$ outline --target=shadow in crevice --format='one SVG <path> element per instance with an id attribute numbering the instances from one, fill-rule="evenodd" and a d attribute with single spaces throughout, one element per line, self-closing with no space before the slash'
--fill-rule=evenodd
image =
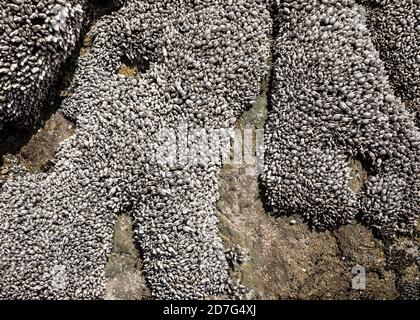
<path id="1" fill-rule="evenodd" d="M 271 36 L 272 38 L 270 50 L 270 56 L 268 62 L 269 68 L 269 72 L 267 78 L 262 84 L 261 90 L 261 94 L 264 94 L 266 98 L 266 103 L 265 107 L 267 110 L 267 118 L 272 110 L 273 110 L 271 97 L 273 96 L 273 91 L 275 90 L 273 85 L 274 71 L 277 59 L 275 47 L 276 41 L 279 34 L 280 27 L 281 23 L 278 12 L 279 10 L 277 2 L 273 1 L 270 7 L 270 13 L 272 21 L 272 32 Z M 264 211 L 275 217 L 272 213 L 274 212 L 273 208 L 269 205 L 269 201 L 267 199 L 268 190 L 264 186 L 261 175 L 259 175 L 258 178 L 259 193 L 259 197 L 262 203 Z M 264 149 L 266 142 L 264 137 Z"/>
<path id="2" fill-rule="evenodd" d="M 94 0 L 90 2 L 91 11 L 92 9 L 93 22 L 97 21 L 99 19 L 103 16 L 109 14 L 118 10 L 124 5 L 126 1 L 124 0 Z"/>
<path id="3" fill-rule="evenodd" d="M 133 77 L 139 74 L 146 73 L 150 68 L 151 62 L 148 56 L 143 56 L 138 59 L 134 60 L 135 59 L 131 59 L 126 55 L 125 55 L 121 57 L 121 62 L 120 66 L 118 70 L 118 73 L 127 77 Z"/>

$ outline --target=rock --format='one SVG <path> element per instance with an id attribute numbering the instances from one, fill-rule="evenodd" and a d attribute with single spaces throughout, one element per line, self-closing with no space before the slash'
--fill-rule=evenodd
<path id="1" fill-rule="evenodd" d="M 49 163 L 54 157 L 59 147 L 60 143 L 74 134 L 75 128 L 73 124 L 64 118 L 60 112 L 54 114 L 45 122 L 44 126 L 39 129 L 23 147 L 19 153 L 18 157 L 21 159 L 21 163 L 32 172 L 37 172 L 47 167 Z"/>
<path id="2" fill-rule="evenodd" d="M 142 270 L 142 266 L 141 259 L 138 251 L 135 246 L 133 236 L 133 223 L 129 214 L 121 214 L 118 217 L 114 227 L 113 248 L 106 265 L 105 270 L 106 281 L 105 294 L 104 298 L 107 300 L 137 300 L 150 298 L 151 293 L 146 284 Z"/>
<path id="3" fill-rule="evenodd" d="M 359 224 L 351 224 L 339 228 L 338 231 L 334 232 L 340 252 L 345 258 L 347 264 L 354 265 L 358 264 L 372 270 L 383 269 L 386 265 L 386 258 L 384 252 L 384 247 L 381 241 L 374 238 L 372 232 L 365 227 Z"/>
<path id="4" fill-rule="evenodd" d="M 135 260 L 130 258 L 126 259 L 120 256 L 110 255 L 106 271 L 107 281 L 105 288 L 106 292 L 104 298 L 106 300 L 138 300 L 150 298 L 150 291 L 146 285 L 142 271 L 138 269 L 140 267 L 136 265 Z"/>
<path id="5" fill-rule="evenodd" d="M 139 253 L 135 245 L 133 238 L 134 235 L 133 230 L 133 223 L 131 217 L 127 214 L 122 214 L 117 217 L 114 229 L 114 236 L 113 240 L 114 244 L 113 247 L 116 252 L 120 253 L 124 253 L 129 255 L 134 258 L 139 258 Z"/>

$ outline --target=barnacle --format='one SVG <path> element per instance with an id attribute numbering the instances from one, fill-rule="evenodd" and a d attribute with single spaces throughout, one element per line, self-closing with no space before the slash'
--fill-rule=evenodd
<path id="1" fill-rule="evenodd" d="M 267 201 L 277 213 L 295 212 L 300 214 L 321 229 L 333 227 L 348 222 L 361 210 L 364 220 L 385 235 L 394 235 L 399 232 L 406 233 L 412 230 L 419 212 L 420 136 L 412 117 L 391 89 L 384 66 L 373 44 L 358 7 L 351 1 L 317 1 L 309 5 L 303 1 L 284 1 L 278 6 L 279 30 L 275 46 L 275 60 L 272 92 L 270 97 L 272 106 L 266 126 L 266 146 L 265 171 L 262 178 Z M 350 170 L 346 163 L 348 157 L 361 157 L 369 163 L 372 174 L 366 181 L 362 192 L 358 194 L 349 188 Z"/>
<path id="2" fill-rule="evenodd" d="M 273 75 L 269 92 L 270 108 L 265 130 L 265 168 L 261 179 L 266 202 L 277 214 L 299 213 L 319 229 L 332 228 L 349 222 L 360 212 L 366 222 L 386 236 L 412 232 L 419 212 L 420 134 L 410 112 L 418 108 L 418 5 L 416 1 L 342 0 L 225 0 L 221 1 L 199 0 L 111 0 L 119 9 L 100 18 L 89 32 L 92 45 L 77 58 L 75 73 L 69 89 L 72 93 L 63 100 L 60 111 L 76 123 L 76 134 L 62 143 L 49 172 L 32 174 L 20 169 L 0 182 L 0 298 L 101 298 L 104 292 L 104 269 L 111 246 L 112 231 L 117 213 L 132 210 L 135 240 L 142 251 L 145 276 L 155 298 L 201 298 L 221 294 L 239 295 L 242 290 L 229 279 L 229 265 L 245 261 L 244 251 L 224 251 L 214 210 L 218 195 L 218 176 L 221 166 L 219 161 L 172 163 L 159 153 L 162 147 L 173 143 L 182 151 L 196 147 L 200 153 L 200 133 L 217 128 L 231 128 L 259 93 L 260 82 L 266 75 L 268 58 L 273 48 Z M 87 18 L 88 0 L 0 0 L 0 125 L 11 121 L 23 126 L 32 121 L 56 79 L 60 68 L 74 50 Z M 360 191 L 349 187 L 350 171 L 348 160 L 361 158 L 369 167 L 369 175 Z M 162 141 L 161 131 L 178 132 L 184 128 L 202 128 L 185 146 L 181 141 Z M 399 19 L 401 11 L 408 19 Z M 401 27 L 408 31 L 400 35 Z"/>
<path id="3" fill-rule="evenodd" d="M 396 95 L 400 97 L 405 103 L 409 110 L 415 113 L 419 121 L 420 88 L 420 2 L 413 0 L 404 0 L 400 1 L 396 0 L 385 1 L 375 0 L 362 0 L 360 10 L 364 10 L 366 15 L 365 20 L 370 32 L 372 41 L 379 53 L 381 60 L 385 63 L 385 67 L 391 85 Z"/>
<path id="4" fill-rule="evenodd" d="M 10 123 L 22 127 L 32 123 L 39 111 L 42 103 L 48 95 L 52 85 L 56 82 L 60 68 L 73 52 L 79 39 L 82 29 L 86 22 L 87 14 L 87 7 L 86 0 L 57 1 L 49 0 L 36 1 L 22 0 L 15 0 L 11 1 L 0 0 L 0 124 Z"/>
<path id="5" fill-rule="evenodd" d="M 156 155 L 160 128 L 177 129 L 183 122 L 207 129 L 231 126 L 259 92 L 259 82 L 266 72 L 266 62 L 269 52 L 270 18 L 266 4 L 258 0 L 234 0 L 223 4 L 206 1 L 144 1 L 130 0 L 118 11 L 103 17 L 92 31 L 93 44 L 89 51 L 79 57 L 72 87 L 73 94 L 62 102 L 63 112 L 78 123 L 75 135 L 64 142 L 56 156 L 52 173 L 31 175 L 9 180 L 3 185 L 0 203 L 0 298 L 97 298 L 103 295 L 104 268 L 110 248 L 115 213 L 132 207 L 135 224 L 135 238 L 142 249 L 145 275 L 155 298 L 198 298 L 232 291 L 228 277 L 228 268 L 217 226 L 214 205 L 217 198 L 217 175 L 221 165 L 216 163 L 206 167 L 193 163 L 174 169 Z M 140 74 L 128 77 L 118 74 L 122 61 L 139 65 Z M 149 62 L 147 68 L 140 68 L 145 61 Z M 240 76 L 244 81 L 232 81 Z M 241 70 L 236 67 L 240 61 Z"/>

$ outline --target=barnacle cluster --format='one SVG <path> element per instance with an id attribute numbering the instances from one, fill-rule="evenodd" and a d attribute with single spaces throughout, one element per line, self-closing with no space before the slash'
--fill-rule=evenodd
<path id="1" fill-rule="evenodd" d="M 86 0 L 0 0 L 0 121 L 2 125 L 9 122 L 21 126 L 27 126 L 39 111 L 40 105 L 47 96 L 51 86 L 55 83 L 60 67 L 72 53 L 80 36 L 81 29 L 85 23 L 86 16 Z"/>
<path id="2" fill-rule="evenodd" d="M 155 152 L 160 143 L 159 132 L 161 128 L 178 129 L 181 123 L 206 129 L 232 126 L 241 112 L 251 104 L 259 92 L 259 85 L 266 72 L 266 62 L 269 54 L 270 16 L 266 0 L 205 0 L 183 1 L 128 0 L 120 10 L 99 20 L 90 35 L 94 40 L 91 49 L 79 57 L 70 96 L 63 101 L 63 112 L 77 122 L 76 134 L 62 144 L 56 156 L 52 172 L 12 177 L 2 187 L 0 202 L 0 298 L 97 298 L 103 295 L 104 268 L 111 243 L 112 230 L 116 213 L 131 209 L 135 220 L 135 237 L 142 250 L 145 276 L 156 298 L 201 298 L 215 294 L 236 292 L 235 284 L 229 285 L 228 266 L 218 231 L 214 205 L 218 197 L 217 188 L 218 163 L 203 164 L 192 162 L 181 166 L 165 163 Z M 130 78 L 117 73 L 122 62 L 138 66 L 139 74 Z"/>
<path id="3" fill-rule="evenodd" d="M 364 6 L 360 8 L 366 12 L 366 23 L 370 31 L 373 43 L 379 52 L 380 58 L 384 61 L 386 70 L 392 87 L 396 95 L 401 97 L 411 111 L 415 112 L 418 120 L 420 120 L 419 108 L 420 104 L 420 2 L 416 0 L 363 0 L 359 2 Z"/>
<path id="4" fill-rule="evenodd" d="M 218 174 L 222 164 L 215 158 L 173 162 L 161 155 L 162 146 L 173 143 L 183 152 L 200 146 L 202 135 L 188 141 L 162 140 L 161 133 L 200 128 L 205 132 L 217 128 L 230 128 L 259 93 L 259 86 L 267 71 L 267 62 L 272 45 L 271 34 L 274 29 L 273 76 L 269 92 L 270 108 L 265 130 L 265 168 L 261 179 L 267 203 L 277 213 L 298 213 L 321 229 L 347 223 L 361 212 L 365 221 L 385 235 L 411 232 L 419 213 L 420 133 L 402 99 L 411 107 L 418 104 L 418 5 L 417 1 L 291 0 L 113 0 L 121 9 L 100 18 L 89 33 L 93 45 L 79 55 L 69 95 L 61 104 L 61 111 L 76 123 L 76 134 L 61 144 L 49 172 L 33 174 L 15 168 L 0 184 L 0 298 L 101 298 L 104 292 L 104 275 L 116 214 L 129 211 L 133 213 L 135 241 L 141 249 L 146 279 L 155 298 L 202 298 L 219 294 L 241 294 L 241 287 L 231 281 L 228 273 L 229 265 L 246 261 L 246 254 L 239 249 L 224 251 L 214 210 L 218 195 Z M 27 124 L 54 83 L 60 67 L 73 51 L 86 19 L 87 0 L 0 0 L 0 124 L 11 121 Z M 349 186 L 350 174 L 349 159 L 361 159 L 369 173 L 362 189 L 356 193 Z M 408 31 L 400 35 L 400 28 Z"/>
<path id="5" fill-rule="evenodd" d="M 396 96 L 390 86 L 384 66 L 373 44 L 368 30 L 358 7 L 353 0 L 286 1 L 281 1 L 277 9 L 278 35 L 275 43 L 273 86 L 270 97 L 271 109 L 266 126 L 266 135 L 265 172 L 262 179 L 268 204 L 278 213 L 299 213 L 319 228 L 333 227 L 350 221 L 359 211 L 366 222 L 386 235 L 393 235 L 397 232 L 410 232 L 415 224 L 419 211 L 420 136 L 411 115 Z M 360 158 L 367 164 L 370 174 L 360 194 L 353 192 L 348 186 L 350 171 L 347 163 L 347 158 Z"/>

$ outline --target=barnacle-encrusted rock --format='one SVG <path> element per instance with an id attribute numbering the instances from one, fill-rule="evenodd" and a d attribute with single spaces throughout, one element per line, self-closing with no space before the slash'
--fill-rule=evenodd
<path id="1" fill-rule="evenodd" d="M 103 296 L 105 262 L 110 249 L 115 213 L 133 208 L 136 240 L 142 249 L 145 276 L 156 298 L 198 298 L 234 290 L 228 283 L 228 268 L 213 209 L 217 196 L 217 180 L 220 164 L 216 162 L 206 166 L 194 163 L 170 166 L 155 151 L 161 147 L 159 129 L 179 129 L 181 123 L 189 123 L 191 127 L 216 128 L 232 126 L 239 114 L 252 102 L 259 91 L 259 84 L 266 71 L 266 61 L 269 53 L 270 17 L 266 0 L 193 1 L 146 1 L 130 0 L 121 10 L 100 20 L 90 35 L 94 38 L 93 47 L 79 58 L 71 96 L 64 101 L 63 112 L 77 121 L 76 134 L 63 143 L 55 159 L 55 166 L 50 174 L 28 175 L 8 181 L 3 185 L 0 200 L 0 298 L 94 298 Z M 121 62 L 136 66 L 140 73 L 130 78 L 118 74 Z"/>
<path id="2" fill-rule="evenodd" d="M 420 136 L 412 119 L 390 87 L 383 63 L 370 38 L 369 32 L 354 1 L 321 0 L 317 1 L 281 1 L 278 8 L 279 30 L 275 46 L 273 87 L 270 98 L 272 107 L 266 126 L 265 172 L 262 179 L 268 204 L 278 213 L 299 213 L 321 229 L 335 226 L 349 221 L 360 210 L 368 223 L 386 235 L 392 235 L 398 232 L 409 232 L 415 224 L 419 211 Z M 370 174 L 361 193 L 356 195 L 348 186 L 349 172 L 347 161 L 348 157 L 360 157 L 370 164 Z"/>
<path id="3" fill-rule="evenodd" d="M 362 9 L 366 10 L 366 22 L 371 34 L 372 40 L 379 53 L 380 57 L 385 62 L 385 67 L 395 94 L 402 98 L 411 111 L 417 112 L 417 119 L 420 120 L 420 9 L 420 2 L 417 0 L 361 0 Z"/>
<path id="4" fill-rule="evenodd" d="M 22 126 L 26 126 L 39 111 L 40 105 L 57 79 L 59 69 L 74 50 L 86 18 L 86 0 L 0 0 L 0 125 L 10 122 Z"/>

